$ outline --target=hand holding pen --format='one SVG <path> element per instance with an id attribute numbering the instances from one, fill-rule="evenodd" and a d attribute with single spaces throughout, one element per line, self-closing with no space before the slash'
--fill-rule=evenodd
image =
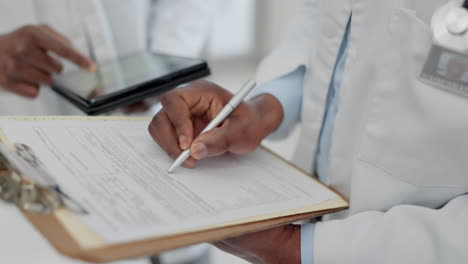
<path id="1" fill-rule="evenodd" d="M 264 94 L 256 97 L 246 102 L 242 102 L 219 124 L 209 131 L 201 133 L 217 116 L 233 97 L 231 93 L 217 85 L 206 81 L 199 81 L 165 94 L 161 99 L 163 108 L 153 119 L 149 127 L 150 133 L 154 139 L 174 160 L 185 150 L 189 150 L 191 156 L 185 161 L 184 166 L 189 167 L 194 167 L 197 160 L 220 155 L 228 152 L 238 154 L 246 154 L 256 149 L 264 137 L 276 129 L 282 119 L 283 112 L 280 104 L 272 95 Z M 246 83 L 247 87 L 253 83 Z"/>

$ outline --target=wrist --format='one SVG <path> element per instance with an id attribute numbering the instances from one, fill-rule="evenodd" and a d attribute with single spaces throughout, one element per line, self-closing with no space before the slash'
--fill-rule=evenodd
<path id="1" fill-rule="evenodd" d="M 280 102 L 271 94 L 261 94 L 249 100 L 248 104 L 254 107 L 255 110 L 258 115 L 263 128 L 265 137 L 276 130 L 279 127 L 284 116 L 284 112 Z"/>
<path id="2" fill-rule="evenodd" d="M 276 243 L 275 241 L 276 246 L 270 248 L 269 252 L 262 257 L 264 261 L 269 264 L 278 264 L 282 263 L 297 264 L 301 264 L 301 249 L 300 245 L 301 243 L 300 239 L 301 231 L 301 225 L 288 225 L 284 227 L 283 232 L 276 239 L 275 237 Z"/>

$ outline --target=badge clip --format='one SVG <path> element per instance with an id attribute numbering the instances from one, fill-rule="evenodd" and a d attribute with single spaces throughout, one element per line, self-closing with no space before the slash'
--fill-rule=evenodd
<path id="1" fill-rule="evenodd" d="M 432 18 L 431 25 L 433 36 L 433 44 L 419 78 L 424 82 L 430 85 L 453 93 L 459 95 L 468 97 L 468 9 L 464 6 L 468 6 L 468 0 L 462 6 L 459 1 L 452 1 L 437 9 Z"/>

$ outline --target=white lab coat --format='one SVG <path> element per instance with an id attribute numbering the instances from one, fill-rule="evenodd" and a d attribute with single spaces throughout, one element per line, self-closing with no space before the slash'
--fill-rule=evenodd
<path id="1" fill-rule="evenodd" d="M 85 54 L 88 54 L 85 38 L 80 23 L 84 22 L 91 33 L 91 41 L 97 49 L 96 56 L 100 62 L 142 50 L 149 50 L 190 57 L 199 57 L 206 43 L 217 4 L 216 0 L 86 0 L 82 1 L 68 0 L 0 0 L 0 34 L 7 33 L 27 24 L 48 24 L 71 40 L 74 45 Z M 65 101 L 45 86 L 37 99 L 32 100 L 24 98 L 0 89 L 0 115 L 58 115 L 83 114 L 79 110 Z M 66 69 L 72 65 L 67 64 Z"/>
<path id="2" fill-rule="evenodd" d="M 468 263 L 468 99 L 430 86 L 420 81 L 418 77 L 431 44 L 430 20 L 433 12 L 447 0 L 307 0 L 301 14 L 292 25 L 286 39 L 261 65 L 258 72 L 260 82 L 274 79 L 292 71 L 300 65 L 307 65 L 301 122 L 302 134 L 298 148 L 297 164 L 309 171 L 312 167 L 323 117 L 330 80 L 349 17 L 352 11 L 350 40 L 330 153 L 329 185 L 350 200 L 349 210 L 326 217 L 316 225 L 313 249 L 315 264 L 332 263 Z"/>

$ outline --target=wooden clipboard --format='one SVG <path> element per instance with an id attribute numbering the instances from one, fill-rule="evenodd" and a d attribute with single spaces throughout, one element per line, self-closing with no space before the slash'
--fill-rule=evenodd
<path id="1" fill-rule="evenodd" d="M 27 218 L 60 253 L 69 257 L 86 261 L 99 263 L 152 255 L 156 253 L 204 242 L 213 242 L 253 232 L 260 231 L 342 210 L 348 207 L 347 201 L 335 192 L 336 196 L 329 200 L 309 207 L 281 212 L 276 214 L 264 215 L 223 224 L 216 226 L 209 226 L 183 233 L 158 237 L 137 241 L 132 241 L 116 244 L 109 244 L 68 209 L 62 208 L 56 210 L 50 214 L 39 214 L 21 210 Z M 316 181 L 316 179 L 288 163 L 289 165 L 302 172 L 304 176 Z M 7 139 L 0 132 L 0 140 L 8 145 Z M 83 119 L 83 117 L 56 117 L 62 119 Z M 287 162 L 276 155 L 269 151 L 274 156 L 281 162 Z M 117 120 L 123 118 L 112 118 L 106 117 L 107 120 Z M 100 118 L 85 117 L 86 119 L 95 120 Z M 330 189 L 322 184 L 324 188 Z"/>

